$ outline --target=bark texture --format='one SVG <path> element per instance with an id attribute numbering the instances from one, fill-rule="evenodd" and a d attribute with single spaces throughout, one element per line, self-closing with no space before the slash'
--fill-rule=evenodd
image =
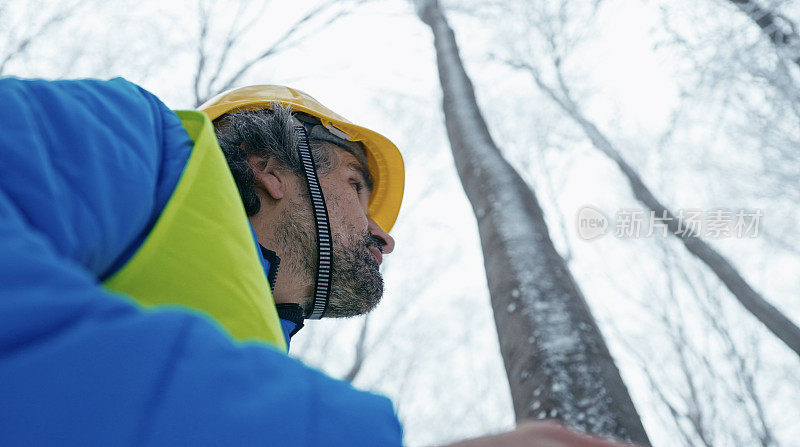
<path id="1" fill-rule="evenodd" d="M 644 444 L 649 441 L 630 397 L 582 294 L 563 260 L 555 250 L 535 194 L 503 157 L 491 137 L 476 101 L 474 90 L 461 61 L 454 35 L 437 1 L 417 1 L 418 16 L 432 29 L 442 90 L 446 127 L 459 176 L 477 218 L 487 278 L 496 325 L 517 419 L 536 418 L 554 418 L 594 434 L 609 435 Z"/>

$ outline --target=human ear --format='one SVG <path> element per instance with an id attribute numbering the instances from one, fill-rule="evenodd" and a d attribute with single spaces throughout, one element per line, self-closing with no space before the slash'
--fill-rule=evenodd
<path id="1" fill-rule="evenodd" d="M 278 168 L 276 160 L 271 157 L 269 159 L 256 155 L 250 155 L 247 160 L 254 174 L 254 186 L 264 192 L 272 198 L 276 200 L 282 199 L 286 193 L 288 177 L 286 171 Z"/>

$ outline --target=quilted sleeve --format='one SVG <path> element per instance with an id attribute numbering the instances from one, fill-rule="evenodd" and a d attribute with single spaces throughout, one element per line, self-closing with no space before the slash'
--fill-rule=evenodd
<path id="1" fill-rule="evenodd" d="M 188 154 L 187 138 L 173 127 L 181 124 L 157 99 L 124 80 L 55 82 L 2 79 L 0 87 L 0 351 L 0 445 L 401 445 L 402 431 L 388 399 L 356 390 L 264 345 L 234 343 L 208 321 L 179 309 L 144 311 L 123 297 L 106 292 L 99 284 L 104 274 L 136 247 L 169 196 Z"/>

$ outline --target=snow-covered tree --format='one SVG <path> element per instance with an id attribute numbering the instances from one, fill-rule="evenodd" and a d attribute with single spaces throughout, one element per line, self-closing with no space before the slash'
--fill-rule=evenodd
<path id="1" fill-rule="evenodd" d="M 582 294 L 563 259 L 555 249 L 534 191 L 504 158 L 491 136 L 476 100 L 472 84 L 461 61 L 454 33 L 437 1 L 417 1 L 418 16 L 432 29 L 443 99 L 445 125 L 458 172 L 477 219 L 493 311 L 517 419 L 534 418 L 555 418 L 592 433 L 610 435 L 645 444 L 649 441 L 629 395 Z"/>

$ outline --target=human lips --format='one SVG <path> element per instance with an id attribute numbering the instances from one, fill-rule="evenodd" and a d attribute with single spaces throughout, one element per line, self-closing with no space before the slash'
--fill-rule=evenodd
<path id="1" fill-rule="evenodd" d="M 379 248 L 370 245 L 369 250 L 375 258 L 378 265 L 381 265 L 382 261 L 382 254 Z"/>

